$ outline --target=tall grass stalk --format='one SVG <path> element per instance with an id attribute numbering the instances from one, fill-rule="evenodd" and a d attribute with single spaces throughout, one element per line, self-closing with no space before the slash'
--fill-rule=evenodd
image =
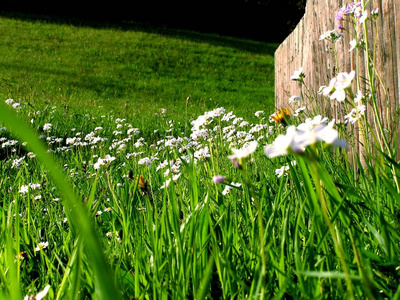
<path id="1" fill-rule="evenodd" d="M 323 117 L 314 98 L 312 108 L 297 110 L 255 111 L 253 123 L 219 106 L 193 117 L 188 111 L 183 123 L 169 118 L 168 110 L 148 120 L 145 130 L 136 127 L 135 118 L 85 111 L 78 113 L 55 107 L 44 110 L 8 99 L 0 108 L 0 165 L 1 175 L 0 248 L 0 293 L 9 299 L 46 292 L 48 299 L 111 299 L 119 297 L 129 299 L 290 299 L 395 299 L 399 297 L 400 253 L 399 214 L 400 198 L 396 182 L 400 166 L 395 157 L 394 142 L 383 127 L 390 149 L 384 144 L 379 129 L 368 138 L 375 124 L 370 124 L 359 106 L 373 101 L 351 90 L 351 83 L 363 84 L 355 73 L 335 73 L 336 85 L 322 96 L 340 100 L 339 122 Z M 304 72 L 294 84 L 301 84 L 304 90 L 303 97 L 312 96 L 315 87 L 305 88 Z M 363 157 L 354 152 L 350 157 L 349 148 L 368 145 L 372 146 Z M 356 123 L 365 135 L 360 141 L 352 133 Z M 360 109 L 357 114 L 340 115 L 349 109 Z M 378 85 L 379 75 L 370 81 Z M 344 16 L 352 21 L 354 13 Z M 377 94 L 374 101 L 381 101 Z"/>
<path id="2" fill-rule="evenodd" d="M 2 102 L 0 105 L 0 119 L 3 124 L 9 127 L 16 136 L 27 143 L 28 147 L 33 151 L 44 166 L 52 175 L 52 179 L 62 195 L 65 205 L 65 209 L 70 222 L 75 231 L 76 237 L 80 236 L 85 240 L 84 244 L 86 252 L 91 259 L 95 275 L 97 295 L 98 299 L 109 299 L 113 297 L 119 298 L 119 294 L 114 285 L 109 267 L 101 251 L 101 247 L 97 239 L 96 234 L 89 217 L 85 212 L 84 207 L 78 199 L 74 191 L 65 179 L 65 175 L 61 172 L 59 167 L 52 157 L 47 153 L 47 149 L 38 139 L 35 132 L 13 111 Z M 19 295 L 20 289 L 12 285 L 10 291 Z M 11 283 L 20 285 L 12 279 L 11 279 Z M 7 244 L 11 247 L 10 239 Z M 19 234 L 14 238 L 19 239 Z M 11 278 L 18 278 L 16 275 Z"/>

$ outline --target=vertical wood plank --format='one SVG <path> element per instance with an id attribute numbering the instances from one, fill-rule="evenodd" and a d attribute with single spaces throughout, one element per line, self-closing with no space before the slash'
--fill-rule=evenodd
<path id="1" fill-rule="evenodd" d="M 291 82 L 290 77 L 294 71 L 302 67 L 306 75 L 305 82 L 312 92 L 314 99 L 313 103 L 306 102 L 307 107 L 312 108 L 318 106 L 321 112 L 330 118 L 342 119 L 345 113 L 340 104 L 324 98 L 316 93 L 320 86 L 327 85 L 337 72 L 350 72 L 358 67 L 360 76 L 368 78 L 365 66 L 365 58 L 361 50 L 359 58 L 354 51 L 349 53 L 350 45 L 350 34 L 354 34 L 354 30 L 350 28 L 343 39 L 336 44 L 338 55 L 339 69 L 335 69 L 335 57 L 328 52 L 329 42 L 319 40 L 320 35 L 329 30 L 333 30 L 336 26 L 335 17 L 340 8 L 352 2 L 343 0 L 308 0 L 304 15 L 295 29 L 276 50 L 275 57 L 275 108 L 288 107 L 288 98 L 293 95 L 300 95 L 301 90 L 297 82 Z M 375 8 L 379 8 L 379 15 L 376 30 L 369 25 L 368 30 L 369 41 L 373 41 L 375 36 L 377 37 L 376 58 L 376 68 L 382 81 L 378 86 L 378 91 L 380 118 L 386 127 L 393 131 L 399 127 L 399 117 L 397 113 L 400 109 L 400 0 L 372 0 L 368 2 L 367 8 L 369 13 Z M 374 124 L 371 107 L 367 106 L 367 118 L 370 124 Z M 368 83 L 364 82 L 359 86 L 362 92 L 367 91 Z M 356 127 L 351 131 L 357 139 L 361 138 Z M 364 150 L 356 147 L 354 151 L 362 155 Z M 400 141 L 400 131 L 396 130 L 397 140 Z M 370 51 L 373 51 L 373 44 L 370 44 Z M 355 83 L 353 91 L 357 92 Z"/>

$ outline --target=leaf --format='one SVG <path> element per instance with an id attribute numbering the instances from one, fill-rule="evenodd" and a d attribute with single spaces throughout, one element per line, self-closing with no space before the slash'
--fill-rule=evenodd
<path id="1" fill-rule="evenodd" d="M 82 236 L 84 246 L 84 250 L 91 261 L 97 286 L 96 291 L 99 299 L 119 299 L 120 294 L 114 284 L 114 277 L 104 257 L 101 245 L 98 239 L 93 225 L 91 224 L 89 214 L 75 193 L 73 189 L 68 183 L 68 181 L 53 157 L 48 153 L 44 144 L 38 139 L 35 131 L 27 125 L 24 119 L 11 109 L 4 103 L 0 102 L 0 120 L 6 126 L 22 141 L 27 142 L 27 146 L 31 151 L 35 153 L 37 159 L 49 172 L 64 201 L 63 201 L 68 220 L 72 228 L 77 234 Z"/>

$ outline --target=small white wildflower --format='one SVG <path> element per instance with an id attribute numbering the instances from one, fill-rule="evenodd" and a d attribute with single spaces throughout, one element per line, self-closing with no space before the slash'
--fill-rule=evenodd
<path id="1" fill-rule="evenodd" d="M 358 106 L 352 109 L 350 113 L 343 117 L 346 119 L 352 124 L 353 124 L 358 121 L 361 117 L 362 116 L 363 116 L 366 109 L 366 106 L 364 105 L 358 105 Z"/>
<path id="2" fill-rule="evenodd" d="M 304 105 L 303 107 L 299 107 L 298 110 L 297 108 L 293 114 L 293 116 L 297 117 L 300 113 L 306 109 L 306 108 Z"/>
<path id="3" fill-rule="evenodd" d="M 39 183 L 29 183 L 29 188 L 33 189 L 31 190 L 36 190 L 41 188 L 41 184 Z"/>
<path id="4" fill-rule="evenodd" d="M 48 242 L 41 242 L 35 247 L 35 251 L 37 252 L 43 250 L 47 248 L 49 244 Z"/>
<path id="5" fill-rule="evenodd" d="M 24 163 L 25 155 L 24 157 L 18 158 L 13 160 L 11 167 L 13 169 L 19 169 Z"/>
<path id="6" fill-rule="evenodd" d="M 264 150 L 266 155 L 271 158 L 288 154 L 290 152 L 300 153 L 304 152 L 306 147 L 317 142 L 324 142 L 330 145 L 343 148 L 347 147 L 347 143 L 343 140 L 339 139 L 338 132 L 332 128 L 333 123 L 329 123 L 328 125 L 320 124 L 311 128 L 307 125 L 296 128 L 295 126 L 289 126 L 285 135 L 280 135 L 275 139 L 274 144 L 266 145 Z"/>
<path id="7" fill-rule="evenodd" d="M 321 35 L 320 36 L 320 40 L 326 40 L 330 41 L 334 43 L 338 41 L 341 37 L 345 36 L 343 34 L 338 32 L 335 30 L 331 30 L 326 32 Z"/>
<path id="8" fill-rule="evenodd" d="M 256 111 L 255 114 L 256 117 L 258 118 L 262 117 L 265 113 L 264 111 Z"/>
<path id="9" fill-rule="evenodd" d="M 168 179 L 164 182 L 164 183 L 160 188 L 160 189 L 164 189 L 169 187 L 171 182 L 171 178 L 170 178 Z"/>
<path id="10" fill-rule="evenodd" d="M 194 151 L 194 156 L 197 160 L 201 161 L 205 161 L 207 158 L 211 156 L 209 150 L 208 146 L 205 147 L 200 149 L 195 152 Z"/>
<path id="11" fill-rule="evenodd" d="M 289 167 L 288 165 L 284 165 L 286 166 L 282 166 L 281 168 L 275 170 L 275 173 L 279 179 L 281 177 L 284 175 L 286 176 L 288 171 L 289 171 Z"/>
<path id="12" fill-rule="evenodd" d="M 248 143 L 242 148 L 240 149 L 232 149 L 233 154 L 230 156 L 229 157 L 232 161 L 232 159 L 236 159 L 240 160 L 241 159 L 246 158 L 254 152 L 255 152 L 256 149 L 258 145 L 258 143 L 257 141 L 253 141 Z"/>
<path id="13" fill-rule="evenodd" d="M 291 96 L 289 99 L 288 104 L 289 102 L 289 104 L 298 102 L 302 99 L 298 96 Z"/>
<path id="14" fill-rule="evenodd" d="M 47 123 L 43 125 L 43 131 L 50 131 L 53 125 L 51 123 Z"/>
<path id="15" fill-rule="evenodd" d="M 303 68 L 301 67 L 300 66 L 299 70 L 294 71 L 293 75 L 291 76 L 290 80 L 295 81 L 303 81 L 303 80 L 305 77 L 305 73 L 303 72 Z"/>
<path id="16" fill-rule="evenodd" d="M 223 194 L 224 196 L 230 193 L 230 192 L 233 188 L 234 187 L 241 187 L 241 185 L 242 184 L 238 183 L 231 182 L 230 185 L 227 185 L 222 192 L 222 196 Z"/>
<path id="17" fill-rule="evenodd" d="M 29 189 L 29 187 L 25 185 L 22 185 L 20 188 L 19 192 L 20 194 L 24 194 L 28 193 Z"/>
<path id="18" fill-rule="evenodd" d="M 50 285 L 46 285 L 44 289 L 35 295 L 28 296 L 28 295 L 24 297 L 24 300 L 28 300 L 32 299 L 39 300 L 43 299 L 47 294 L 50 288 Z"/>
<path id="19" fill-rule="evenodd" d="M 354 39 L 350 41 L 350 47 L 349 52 L 353 51 L 356 47 L 357 45 L 357 41 Z"/>
<path id="20" fill-rule="evenodd" d="M 32 159 L 36 157 L 36 155 L 32 152 L 28 152 L 27 154 L 28 158 Z"/>
<path id="21" fill-rule="evenodd" d="M 150 168 L 151 167 L 153 162 L 149 157 L 146 157 L 141 159 L 138 162 L 139 165 L 144 165 Z"/>

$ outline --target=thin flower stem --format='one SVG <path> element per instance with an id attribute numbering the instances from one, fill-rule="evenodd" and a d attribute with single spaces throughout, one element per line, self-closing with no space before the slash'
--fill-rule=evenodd
<path id="1" fill-rule="evenodd" d="M 351 280 L 348 268 L 345 260 L 343 251 L 340 245 L 334 228 L 329 217 L 328 212 L 327 204 L 323 193 L 322 184 L 319 178 L 318 174 L 318 170 L 317 159 L 311 150 L 311 159 L 312 173 L 314 180 L 315 185 L 320 201 L 322 213 L 326 223 L 330 232 L 340 259 L 345 275 L 345 277 L 349 291 L 351 299 L 355 299 Z"/>
<path id="2" fill-rule="evenodd" d="M 259 200 L 258 202 L 258 198 L 255 194 L 253 185 L 249 179 L 248 176 L 247 166 L 247 162 L 245 160 L 243 163 L 243 167 L 244 181 L 248 187 L 249 188 L 251 200 L 253 200 L 256 207 L 257 212 L 258 216 L 257 218 L 258 220 L 259 231 L 260 245 L 261 267 L 261 276 L 260 281 L 263 282 L 266 275 L 266 259 L 264 245 L 264 230 L 262 216 L 262 210 Z M 261 294 L 259 299 L 264 299 L 265 295 L 265 288 L 263 284 L 261 287 Z"/>
<path id="3" fill-rule="evenodd" d="M 369 49 L 369 42 L 368 35 L 367 22 L 363 22 L 363 27 L 365 42 L 366 51 L 365 52 L 365 65 L 367 69 L 369 84 L 370 84 L 372 99 L 371 103 L 373 108 L 374 120 L 378 127 L 381 139 L 377 138 L 381 141 L 380 142 L 381 151 L 384 152 L 386 147 L 390 158 L 393 158 L 393 154 L 385 133 L 378 109 L 376 95 L 375 77 L 376 41 L 376 36 L 375 39 L 373 55 L 372 59 L 370 58 Z M 397 177 L 395 167 L 391 162 L 391 170 L 396 186 L 397 192 L 400 192 L 400 186 Z M 363 11 L 364 10 L 367 2 L 364 0 L 362 2 Z M 372 63 L 372 68 L 370 67 Z"/>

